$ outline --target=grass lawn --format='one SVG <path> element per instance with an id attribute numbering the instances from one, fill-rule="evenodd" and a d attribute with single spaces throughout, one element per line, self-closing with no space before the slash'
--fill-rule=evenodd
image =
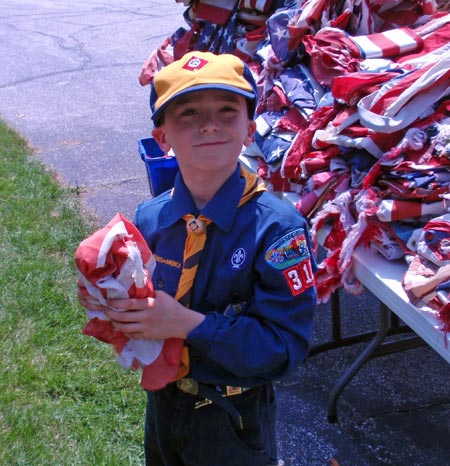
<path id="1" fill-rule="evenodd" d="M 0 464 L 5 465 L 72 465 L 139 465 L 144 463 L 142 442 L 145 404 L 145 394 L 139 386 L 140 373 L 121 369 L 116 363 L 112 347 L 80 333 L 86 321 L 85 312 L 76 299 L 76 273 L 72 256 L 79 243 L 98 226 L 82 212 L 78 193 L 61 187 L 43 165 L 36 160 L 24 141 L 0 121 L 0 356 Z"/>

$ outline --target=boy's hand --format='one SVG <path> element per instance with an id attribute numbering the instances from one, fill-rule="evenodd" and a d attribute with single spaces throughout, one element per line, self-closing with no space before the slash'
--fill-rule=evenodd
<path id="1" fill-rule="evenodd" d="M 153 339 L 180 338 L 185 339 L 191 330 L 196 327 L 204 320 L 205 316 L 182 305 L 172 297 L 163 291 L 155 291 L 155 298 L 125 299 L 113 299 L 107 300 L 107 308 L 102 307 L 108 318 L 110 318 L 115 328 L 122 331 L 128 338 L 137 339 Z"/>
<path id="2" fill-rule="evenodd" d="M 86 288 L 78 283 L 77 296 L 80 305 L 87 309 L 95 311 L 105 311 L 107 308 L 99 302 L 96 298 L 89 294 Z"/>

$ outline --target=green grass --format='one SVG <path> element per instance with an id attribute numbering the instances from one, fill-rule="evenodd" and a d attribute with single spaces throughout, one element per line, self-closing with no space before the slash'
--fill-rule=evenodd
<path id="1" fill-rule="evenodd" d="M 76 299 L 76 272 L 73 259 L 74 252 L 80 242 L 97 227 L 93 218 L 83 213 L 77 191 L 63 188 L 33 155 L 26 142 L 0 121 L 0 429 L 0 464 L 5 465 L 59 465 L 143 465 L 143 433 L 145 394 L 139 386 L 140 373 L 122 369 L 116 363 L 112 347 L 80 333 L 86 321 L 85 312 Z"/>

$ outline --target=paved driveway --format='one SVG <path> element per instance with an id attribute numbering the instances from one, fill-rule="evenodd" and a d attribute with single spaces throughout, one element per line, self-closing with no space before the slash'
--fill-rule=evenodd
<path id="1" fill-rule="evenodd" d="M 147 88 L 140 87 L 137 78 L 143 62 L 152 50 L 180 25 L 184 25 L 182 14 L 184 7 L 171 0 L 38 1 L 26 0 L 2 0 L 0 11 L 0 116 L 26 137 L 40 158 L 57 173 L 61 182 L 81 190 L 87 207 L 95 212 L 102 224 L 119 211 L 131 217 L 137 203 L 149 195 L 145 166 L 138 155 L 137 140 L 149 135 L 151 128 Z M 424 347 L 375 359 L 368 363 L 344 392 L 339 404 L 339 423 L 329 424 L 325 415 L 328 390 L 364 346 L 357 345 L 326 352 L 310 358 L 293 377 L 278 385 L 280 396 L 280 446 L 287 466 L 328 466 L 330 458 L 337 458 L 341 466 L 433 466 L 450 464 L 450 366 L 429 348 Z M 371 330 L 377 323 L 376 301 L 369 296 L 354 298 L 343 296 L 343 332 Z M 327 340 L 330 334 L 330 305 L 321 305 L 318 311 L 314 336 L 315 344 Z"/>

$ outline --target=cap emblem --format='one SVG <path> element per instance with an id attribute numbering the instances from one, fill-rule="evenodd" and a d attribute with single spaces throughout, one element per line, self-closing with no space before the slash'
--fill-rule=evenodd
<path id="1" fill-rule="evenodd" d="M 189 71 L 195 71 L 199 70 L 209 63 L 207 60 L 200 58 L 196 56 L 192 56 L 189 60 L 183 67 L 183 69 L 185 69 Z"/>

